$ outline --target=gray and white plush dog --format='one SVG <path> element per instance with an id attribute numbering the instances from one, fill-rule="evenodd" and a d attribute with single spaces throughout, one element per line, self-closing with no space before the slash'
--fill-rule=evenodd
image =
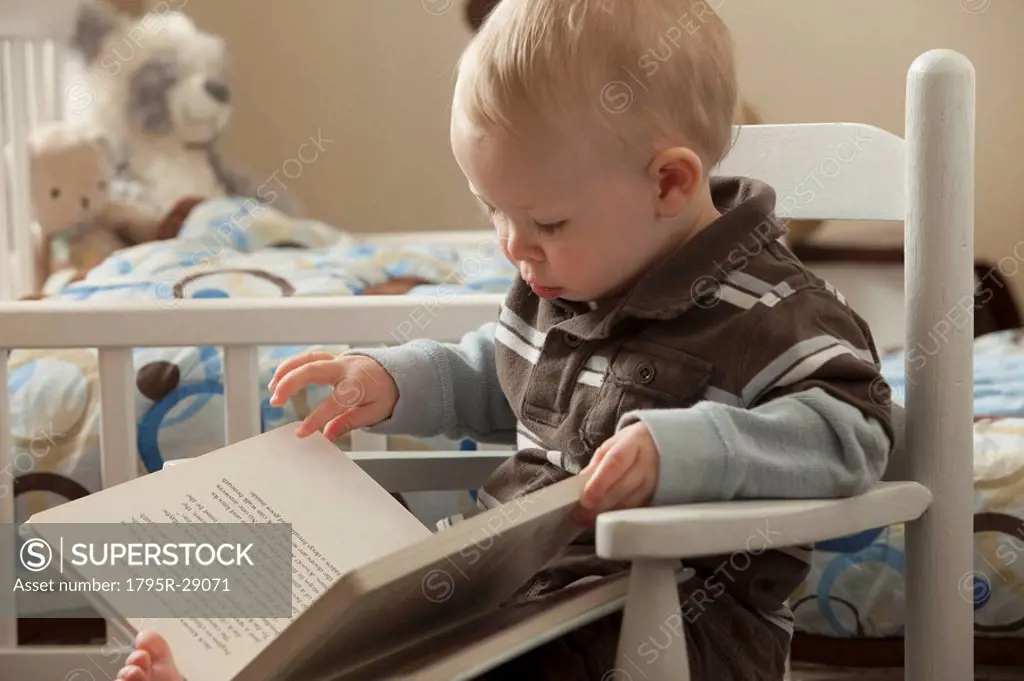
<path id="1" fill-rule="evenodd" d="M 71 114 L 84 118 L 106 130 L 119 161 L 118 190 L 128 198 L 148 204 L 158 216 L 166 216 L 181 199 L 197 197 L 239 196 L 255 198 L 287 214 L 295 214 L 294 202 L 276 186 L 272 192 L 227 165 L 216 145 L 233 112 L 227 73 L 227 51 L 223 39 L 200 30 L 184 13 L 164 8 L 135 19 L 121 14 L 100 0 L 82 0 L 71 45 L 84 64 L 80 78 L 73 78 L 65 87 L 64 102 Z"/>

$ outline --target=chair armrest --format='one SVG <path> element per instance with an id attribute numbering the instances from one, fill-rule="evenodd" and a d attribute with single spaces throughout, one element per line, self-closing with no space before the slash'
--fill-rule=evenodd
<path id="1" fill-rule="evenodd" d="M 771 500 L 749 500 L 635 509 L 607 512 L 598 516 L 596 524 L 596 548 L 599 556 L 611 560 L 670 559 L 727 554 L 738 551 L 762 552 L 769 549 L 808 544 L 841 537 L 876 528 L 917 519 L 927 510 L 933 498 L 930 490 L 916 482 L 881 482 L 868 492 L 857 496 L 837 499 Z"/>

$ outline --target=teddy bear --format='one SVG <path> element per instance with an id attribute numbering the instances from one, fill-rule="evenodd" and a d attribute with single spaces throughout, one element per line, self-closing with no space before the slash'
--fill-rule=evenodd
<path id="1" fill-rule="evenodd" d="M 167 216 L 184 197 L 248 196 L 266 204 L 270 200 L 278 211 L 293 215 L 297 213 L 294 201 L 276 186 L 270 190 L 229 165 L 217 145 L 234 111 L 227 69 L 227 49 L 221 37 L 200 30 L 185 13 L 165 7 L 136 18 L 121 14 L 101 0 L 82 0 L 69 46 L 82 62 L 79 76 L 71 79 L 65 90 L 66 105 L 72 114 L 107 131 L 119 160 L 112 190 L 115 197 L 129 197 L 150 206 L 152 217 Z"/>
<path id="2" fill-rule="evenodd" d="M 40 125 L 31 131 L 27 141 L 28 149 L 29 193 L 34 220 L 33 233 L 36 263 L 36 293 L 41 294 L 55 272 L 61 269 L 69 281 L 80 277 L 119 249 L 157 239 L 162 221 L 153 218 L 146 209 L 130 202 L 111 198 L 110 187 L 115 171 L 108 145 L 102 131 L 87 125 L 54 122 Z"/>

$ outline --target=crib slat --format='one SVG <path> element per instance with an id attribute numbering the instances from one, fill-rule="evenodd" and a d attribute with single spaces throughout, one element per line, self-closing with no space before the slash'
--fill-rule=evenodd
<path id="1" fill-rule="evenodd" d="M 14 506 L 14 478 L 15 474 L 13 444 L 10 431 L 10 409 L 8 388 L 7 349 L 0 347 L 0 527 L 11 525 L 15 521 Z M 17 631 L 16 620 L 9 618 L 0 618 L 0 650 L 16 647 L 17 643 Z M 14 561 L 5 559 L 0 561 L 0 589 L 7 594 L 12 594 L 14 586 Z M 0 534 L 0 556 L 15 556 L 14 534 L 3 530 Z"/>
<path id="2" fill-rule="evenodd" d="M 257 346 L 230 346 L 225 348 L 225 410 L 227 441 L 229 445 L 260 434 L 261 428 Z"/>
<path id="3" fill-rule="evenodd" d="M 0 159 L 0 228 L 0 301 L 16 299 L 16 275 L 14 265 L 12 236 L 13 232 L 10 207 L 9 183 L 7 179 L 9 172 L 9 159 L 7 153 L 7 147 L 11 140 L 6 103 L 10 96 L 10 87 L 6 72 L 6 56 L 8 51 L 5 41 L 0 41 L 0 151 L 3 155 Z"/>
<path id="4" fill-rule="evenodd" d="M 63 84 L 62 62 L 63 54 L 61 46 L 54 41 L 47 41 L 42 48 L 42 61 L 41 88 L 47 120 L 57 121 L 62 120 L 63 98 L 61 89 Z"/>
<path id="5" fill-rule="evenodd" d="M 23 67 L 25 78 L 25 102 L 27 118 L 30 128 L 34 128 L 41 122 L 42 118 L 39 84 L 39 75 L 41 67 L 38 41 L 27 41 L 22 45 L 23 51 Z"/>
<path id="6" fill-rule="evenodd" d="M 135 373 L 131 348 L 100 348 L 98 352 L 101 390 L 101 472 L 103 489 L 134 479 L 138 474 L 135 411 L 134 407 Z"/>
<path id="7" fill-rule="evenodd" d="M 388 439 L 386 435 L 372 433 L 359 429 L 351 432 L 350 436 L 351 440 L 351 447 L 352 451 L 388 451 Z"/>
<path id="8" fill-rule="evenodd" d="M 14 252 L 17 256 L 14 261 L 17 265 L 15 272 L 15 290 L 12 297 L 19 297 L 35 288 L 35 260 L 31 243 L 31 214 L 29 202 L 28 171 L 26 142 L 29 131 L 29 124 L 26 50 L 27 40 L 11 40 L 3 43 L 4 91 L 4 103 L 8 107 L 6 113 L 9 118 L 11 168 L 8 174 L 8 183 L 11 188 L 11 194 L 8 198 L 12 210 L 10 214 Z"/>

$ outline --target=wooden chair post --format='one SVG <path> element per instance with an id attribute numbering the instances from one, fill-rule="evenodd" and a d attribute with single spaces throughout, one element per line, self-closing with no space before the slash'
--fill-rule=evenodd
<path id="1" fill-rule="evenodd" d="M 907 524 L 905 675 L 906 681 L 932 681 L 973 678 L 973 504 L 973 330 L 970 313 L 974 298 L 973 249 L 975 81 L 974 67 L 964 56 L 950 50 L 935 50 L 921 55 L 909 69 L 906 116 L 906 243 L 907 339 L 906 452 L 910 478 L 931 490 L 934 502 L 920 520 Z"/>

